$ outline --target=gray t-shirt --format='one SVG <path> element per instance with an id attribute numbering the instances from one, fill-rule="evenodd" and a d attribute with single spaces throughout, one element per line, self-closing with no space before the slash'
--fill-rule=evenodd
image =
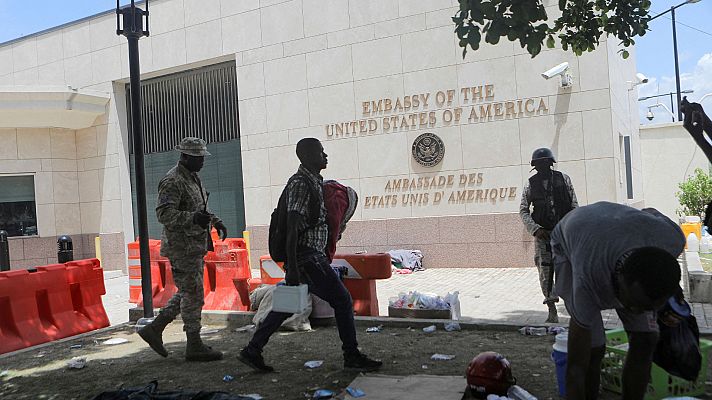
<path id="1" fill-rule="evenodd" d="M 616 263 L 623 254 L 640 247 L 659 247 L 677 258 L 685 248 L 685 238 L 679 226 L 656 210 L 651 208 L 639 210 L 624 205 L 607 202 L 599 202 L 572 210 L 561 220 L 552 233 L 551 240 L 554 256 L 556 282 L 554 288 L 554 293 L 563 299 L 570 314 L 582 327 L 589 328 L 600 318 L 600 311 L 622 307 L 615 295 L 612 279 Z"/>

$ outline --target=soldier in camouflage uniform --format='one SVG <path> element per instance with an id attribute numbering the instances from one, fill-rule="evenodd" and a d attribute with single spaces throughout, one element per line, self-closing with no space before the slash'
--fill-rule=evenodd
<path id="1" fill-rule="evenodd" d="M 188 137 L 183 139 L 175 149 L 181 152 L 180 160 L 159 183 L 158 200 L 156 211 L 159 222 L 164 225 L 161 247 L 161 255 L 170 259 L 175 284 L 179 290 L 169 301 L 152 323 L 139 330 L 139 335 L 159 354 L 167 358 L 168 353 L 163 345 L 162 333 L 168 323 L 181 314 L 187 338 L 186 361 L 210 361 L 222 359 L 222 353 L 203 344 L 200 336 L 202 307 L 204 303 L 203 272 L 203 257 L 212 245 L 210 234 L 211 225 L 217 229 L 223 240 L 227 235 L 227 229 L 219 218 L 209 212 L 207 207 L 208 193 L 204 190 L 198 173 L 204 164 L 204 156 L 209 155 L 205 141 L 198 138 Z"/>
<path id="2" fill-rule="evenodd" d="M 536 236 L 535 263 L 538 269 L 540 284 L 549 312 L 546 322 L 559 322 L 555 303 L 558 302 L 558 298 L 551 295 L 553 283 L 553 265 L 550 241 L 550 233 L 563 216 L 578 206 L 576 195 L 569 176 L 558 171 L 553 170 L 552 167 L 555 162 L 554 156 L 549 148 L 539 148 L 533 152 L 531 163 L 537 173 L 529 179 L 529 183 L 525 186 L 520 205 L 520 215 L 529 234 Z"/>

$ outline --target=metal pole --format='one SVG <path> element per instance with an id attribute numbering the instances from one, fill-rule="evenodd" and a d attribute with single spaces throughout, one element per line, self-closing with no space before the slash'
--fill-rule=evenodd
<path id="1" fill-rule="evenodd" d="M 675 7 L 671 7 L 672 26 L 673 38 L 675 67 L 676 81 L 677 103 L 677 109 L 678 121 L 682 121 L 683 118 L 680 106 L 681 101 L 680 84 L 680 75 L 679 70 L 678 55 L 676 34 L 675 11 Z"/>
<path id="2" fill-rule="evenodd" d="M 131 122 L 133 137 L 133 145 L 135 164 L 136 194 L 136 201 L 138 218 L 139 242 L 141 270 L 143 303 L 144 318 L 153 318 L 153 313 L 149 240 L 149 234 L 148 230 L 144 162 L 143 139 L 141 119 L 141 100 L 139 51 L 138 42 L 140 37 L 147 33 L 142 30 L 144 10 L 135 7 L 132 0 L 132 5 L 121 10 L 123 17 L 123 34 L 127 37 L 130 75 Z"/>
<path id="3" fill-rule="evenodd" d="M 671 110 L 675 110 L 674 105 L 673 94 L 675 93 L 671 92 L 668 94 L 670 95 L 671 109 Z M 672 122 L 675 122 L 675 120 L 674 116 L 670 118 L 672 118 Z"/>
<path id="4" fill-rule="evenodd" d="M 10 263 L 9 248 L 8 233 L 4 230 L 0 230 L 0 271 L 6 271 L 10 270 Z"/>

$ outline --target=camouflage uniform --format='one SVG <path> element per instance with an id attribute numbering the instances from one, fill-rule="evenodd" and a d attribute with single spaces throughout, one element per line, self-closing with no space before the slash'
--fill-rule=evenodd
<path id="1" fill-rule="evenodd" d="M 178 163 L 159 183 L 158 202 L 156 209 L 158 220 L 164 227 L 162 235 L 161 255 L 170 259 L 174 279 L 178 291 L 160 312 L 172 320 L 180 313 L 184 324 L 184 331 L 189 332 L 201 331 L 201 312 L 204 301 L 203 276 L 203 258 L 208 249 L 209 231 L 193 223 L 193 213 L 204 210 L 207 194 L 203 188 L 199 176 Z M 221 220 L 214 216 L 211 221 L 213 226 Z"/>
<path id="2" fill-rule="evenodd" d="M 553 266 L 552 255 L 549 241 L 535 238 L 535 263 L 538 270 L 541 289 L 546 300 L 559 300 L 555 298 L 548 298 L 549 295 L 548 290 L 550 276 L 553 274 Z M 536 223 L 532 218 L 530 207 L 532 203 L 531 199 L 529 183 L 528 182 L 524 189 L 520 205 L 520 215 L 529 234 L 534 235 L 537 230 L 542 229 L 542 226 Z M 571 199 L 571 207 L 574 208 L 578 207 L 576 195 L 571 181 L 567 174 L 563 174 L 566 185 Z"/>

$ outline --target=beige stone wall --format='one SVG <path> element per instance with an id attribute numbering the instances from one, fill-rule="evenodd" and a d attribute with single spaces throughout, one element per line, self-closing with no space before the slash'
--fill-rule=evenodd
<path id="1" fill-rule="evenodd" d="M 682 123 L 664 123 L 660 124 L 650 124 L 641 126 L 640 131 L 641 144 L 640 149 L 642 156 L 644 189 L 646 194 L 644 206 L 656 208 L 674 221 L 679 220 L 676 212 L 680 207 L 675 194 L 679 190 L 678 185 L 692 175 L 697 167 L 708 173 L 710 166 L 703 152 L 699 149 L 686 130 L 682 127 Z"/>
<path id="2" fill-rule="evenodd" d="M 57 263 L 57 237 L 14 237 L 9 239 L 10 265 L 12 269 L 23 269 Z M 125 272 L 125 255 L 123 234 L 81 234 L 71 235 L 74 252 L 74 259 L 76 260 L 96 257 L 95 237 L 100 236 L 102 263 L 104 270 L 117 270 Z"/>
<path id="3" fill-rule="evenodd" d="M 397 249 L 420 249 L 424 255 L 423 263 L 426 268 L 513 268 L 534 266 L 534 238 L 526 233 L 518 214 L 508 214 L 470 215 L 451 217 L 433 217 L 389 219 L 350 222 L 337 248 L 337 252 L 352 253 L 359 251 L 376 252 L 384 252 Z M 260 255 L 268 255 L 267 242 L 268 226 L 252 226 L 247 228 L 251 233 L 251 266 L 258 268 Z"/>

